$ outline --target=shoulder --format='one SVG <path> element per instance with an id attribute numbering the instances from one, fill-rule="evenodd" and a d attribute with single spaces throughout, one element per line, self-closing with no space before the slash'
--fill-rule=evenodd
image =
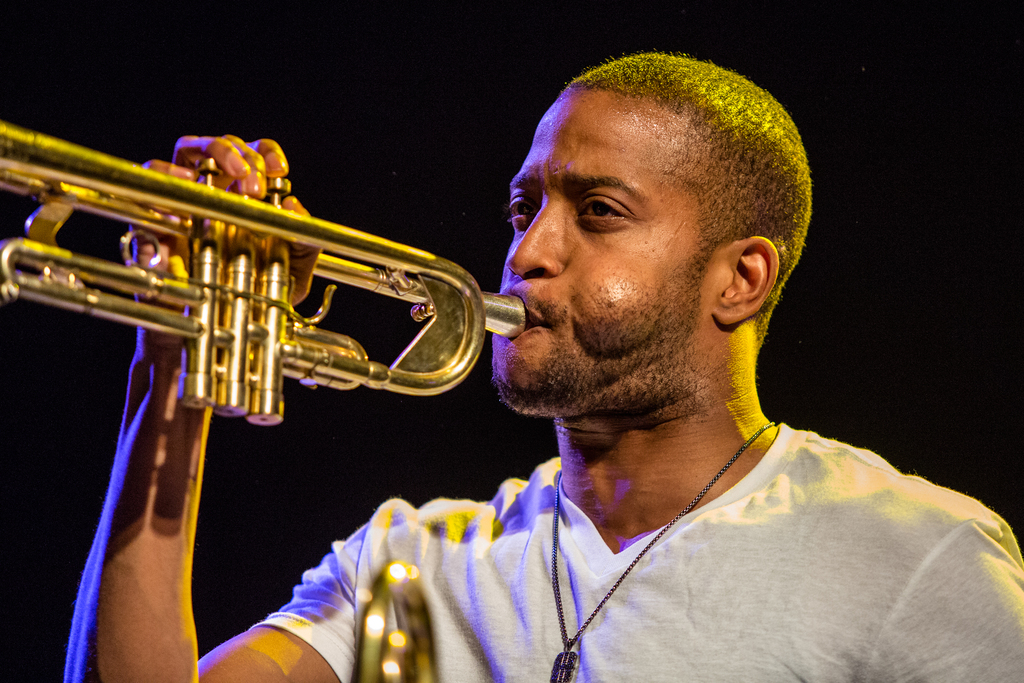
<path id="1" fill-rule="evenodd" d="M 502 534 L 532 526 L 532 521 L 546 509 L 550 510 L 553 500 L 553 484 L 561 462 L 556 458 L 540 465 L 534 470 L 529 479 L 511 478 L 504 481 L 493 498 L 486 502 L 461 499 L 437 498 L 417 508 L 403 499 L 392 499 L 385 502 L 378 508 L 366 526 L 356 534 L 370 539 L 386 535 L 395 543 L 406 537 L 421 539 L 424 534 L 456 543 L 478 540 L 490 542 Z"/>
<path id="2" fill-rule="evenodd" d="M 809 432 L 788 430 L 784 451 L 780 456 L 781 473 L 791 485 L 799 487 L 799 492 L 808 504 L 862 507 L 876 513 L 913 524 L 933 522 L 944 525 L 955 525 L 973 519 L 988 524 L 998 517 L 977 500 L 947 488 L 936 485 L 918 476 L 902 474 L 878 454 Z"/>
<path id="3" fill-rule="evenodd" d="M 795 508 L 803 507 L 835 523 L 837 527 L 852 532 L 870 533 L 890 537 L 893 543 L 935 544 L 961 526 L 970 525 L 1017 557 L 1019 562 L 1019 551 L 1008 525 L 995 513 L 973 498 L 915 476 L 902 474 L 878 454 L 809 432 L 786 429 L 779 437 L 787 437 L 781 451 L 777 454 L 779 473 L 770 486 L 787 491 L 786 496 Z"/>

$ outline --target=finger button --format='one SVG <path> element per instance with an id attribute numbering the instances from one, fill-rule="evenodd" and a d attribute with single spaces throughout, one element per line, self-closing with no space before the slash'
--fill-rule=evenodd
<path id="1" fill-rule="evenodd" d="M 212 187 L 214 184 L 214 178 L 222 173 L 213 158 L 202 158 L 195 163 L 195 170 L 199 178 L 199 182 Z"/>
<path id="2" fill-rule="evenodd" d="M 291 182 L 286 178 L 277 178 L 267 178 L 267 191 L 266 200 L 275 206 L 280 208 L 282 204 L 283 199 L 291 193 Z"/>

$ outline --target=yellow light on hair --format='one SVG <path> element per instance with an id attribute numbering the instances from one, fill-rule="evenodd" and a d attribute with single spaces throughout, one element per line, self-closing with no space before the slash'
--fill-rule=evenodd
<path id="1" fill-rule="evenodd" d="M 382 662 L 382 669 L 385 674 L 394 675 L 398 675 L 400 672 L 400 668 L 397 662 L 390 660 L 386 660 Z"/>
<path id="2" fill-rule="evenodd" d="M 401 563 L 395 562 L 390 565 L 388 571 L 392 578 L 398 581 L 404 580 L 408 577 L 408 573 L 405 567 Z"/>
<path id="3" fill-rule="evenodd" d="M 403 648 L 406 644 L 406 639 L 402 631 L 395 631 L 390 634 L 388 638 L 390 645 L 396 648 Z"/>

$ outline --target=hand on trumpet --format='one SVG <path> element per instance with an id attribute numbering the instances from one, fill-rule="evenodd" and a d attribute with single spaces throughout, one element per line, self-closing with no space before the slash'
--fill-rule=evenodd
<path id="1" fill-rule="evenodd" d="M 260 199 L 266 196 L 267 178 L 285 177 L 289 170 L 288 161 L 279 144 L 271 139 L 262 139 L 247 143 L 237 136 L 227 135 L 219 137 L 203 136 L 182 136 L 175 144 L 173 162 L 150 160 L 143 165 L 147 168 L 188 180 L 197 179 L 195 164 L 203 158 L 212 158 L 222 173 L 213 179 L 214 185 L 228 191 Z M 296 305 L 307 296 L 319 250 L 312 246 L 293 243 L 289 245 L 291 272 L 295 283 L 291 302 Z M 167 256 L 172 272 L 187 263 L 184 240 L 178 240 L 176 244 L 166 244 Z M 303 216 L 310 215 L 297 198 L 289 196 L 282 201 L 282 208 Z"/>

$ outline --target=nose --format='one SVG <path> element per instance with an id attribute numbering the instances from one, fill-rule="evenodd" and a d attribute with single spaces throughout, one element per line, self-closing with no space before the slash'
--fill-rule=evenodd
<path id="1" fill-rule="evenodd" d="M 549 203 L 537 214 L 527 230 L 515 234 L 506 261 L 506 269 L 523 279 L 555 277 L 565 268 L 565 235 L 554 213 L 554 207 Z"/>

